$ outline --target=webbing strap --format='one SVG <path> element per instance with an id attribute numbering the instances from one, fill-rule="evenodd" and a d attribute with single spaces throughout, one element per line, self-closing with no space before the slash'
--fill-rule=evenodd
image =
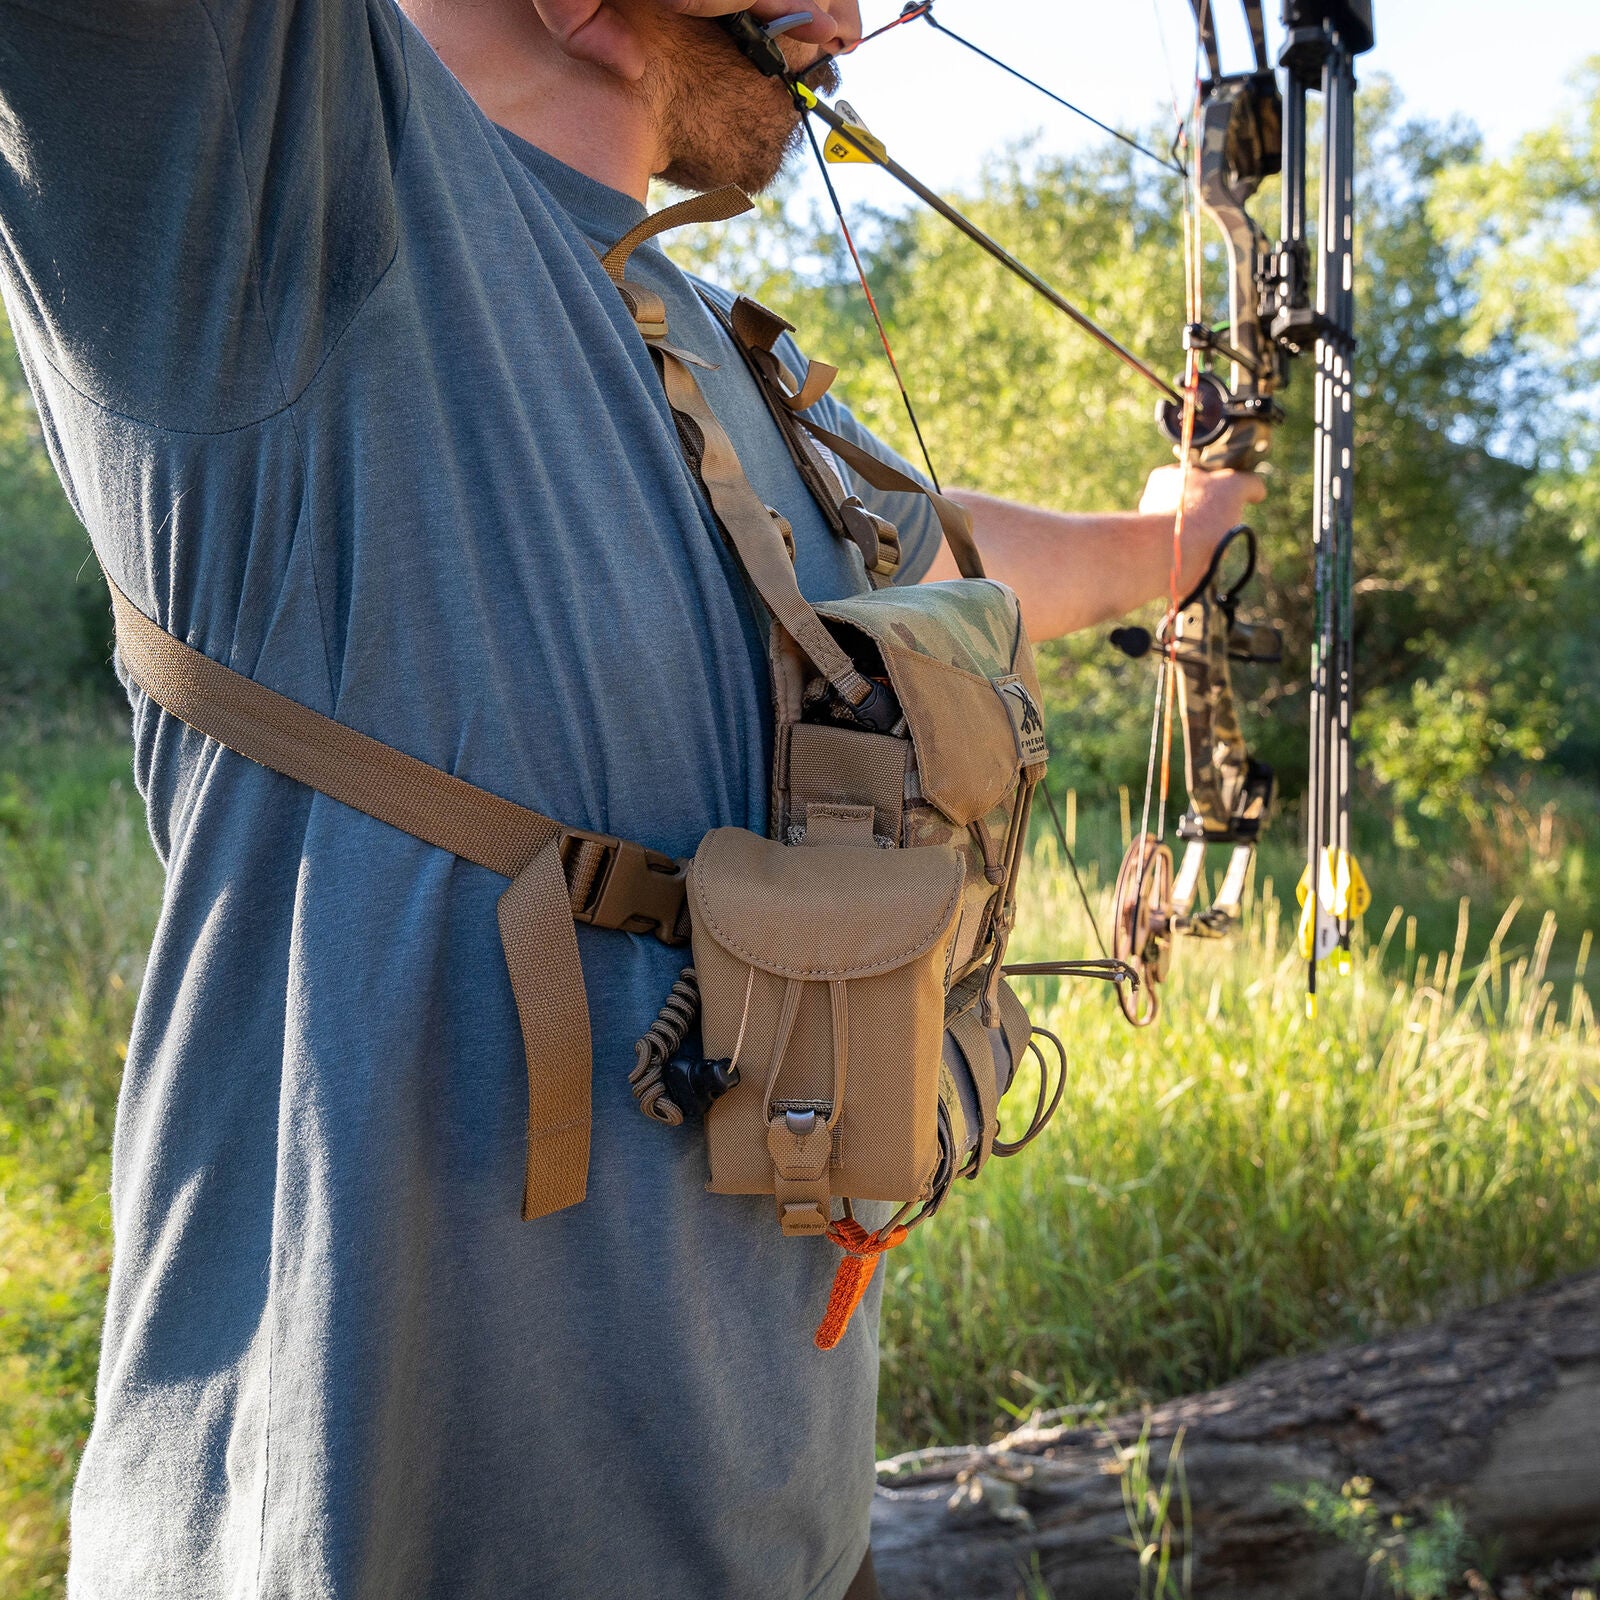
<path id="1" fill-rule="evenodd" d="M 969 579 L 986 576 L 973 535 L 970 514 L 959 504 L 845 438 L 826 429 L 803 415 L 826 393 L 839 373 L 826 363 L 811 362 L 803 379 L 797 383 L 776 354 L 775 345 L 783 333 L 794 331 L 792 324 L 750 298 L 741 296 L 728 316 L 713 302 L 708 302 L 740 347 L 782 430 L 787 434 L 797 428 L 822 443 L 875 489 L 926 496 L 932 505 L 960 573 Z M 817 494 L 817 484 L 807 475 L 808 486 Z M 832 516 L 836 510 L 824 503 L 824 510 Z"/>
<path id="2" fill-rule="evenodd" d="M 933 506 L 946 542 L 963 577 L 978 580 L 986 576 L 980 553 L 973 537 L 971 517 L 965 508 L 843 437 L 797 414 L 796 419 L 807 432 L 823 443 L 874 488 L 894 492 L 914 493 L 925 496 Z"/>
<path id="3" fill-rule="evenodd" d="M 497 915 L 523 1036 L 528 1078 L 528 1112 L 523 1217 L 532 1220 L 581 1202 L 585 1198 L 590 1149 L 592 1050 L 587 1002 L 573 919 L 567 912 L 568 888 L 556 840 L 543 845 L 498 901 Z"/>
<path id="4" fill-rule="evenodd" d="M 747 575 L 771 613 L 842 696 L 858 705 L 873 689 L 802 594 L 776 522 L 747 479 L 731 441 L 713 413 L 689 365 L 677 353 L 657 340 L 651 340 L 670 408 L 678 420 L 685 447 L 703 485 L 714 512 Z"/>
<path id="5" fill-rule="evenodd" d="M 613 245 L 601 258 L 601 264 L 614 283 L 622 283 L 629 258 L 639 246 L 663 232 L 688 224 L 728 220 L 752 209 L 755 204 L 743 190 L 731 185 L 693 196 L 646 217 Z"/>
<path id="6" fill-rule="evenodd" d="M 129 674 L 154 701 L 190 726 L 252 760 L 421 839 L 507 877 L 515 878 L 536 851 L 562 831 L 558 823 L 422 762 L 269 689 L 192 649 L 149 619 L 112 582 L 111 589 L 119 653 Z"/>
<path id="7" fill-rule="evenodd" d="M 513 880 L 498 902 L 498 920 L 525 1047 L 529 1085 L 528 1146 L 522 1215 L 529 1220 L 580 1202 L 586 1192 L 592 1068 L 589 1016 L 573 921 L 654 934 L 668 943 L 682 943 L 683 865 L 629 841 L 571 828 L 424 763 L 261 685 L 191 648 L 144 616 L 108 577 L 122 662 L 130 677 L 158 704 L 188 725 L 237 753 L 414 836 Z"/>

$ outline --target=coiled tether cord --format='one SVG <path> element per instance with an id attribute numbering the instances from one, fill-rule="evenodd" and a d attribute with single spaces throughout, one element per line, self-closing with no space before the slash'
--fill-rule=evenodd
<path id="1" fill-rule="evenodd" d="M 665 1073 L 699 1015 L 700 995 L 694 967 L 683 967 L 658 1015 L 636 1047 L 636 1063 L 628 1081 L 641 1111 L 651 1119 L 671 1128 L 682 1125 L 686 1115 L 669 1094 Z M 1064 1093 L 1067 1064 L 1064 1046 L 1054 1032 L 1035 1026 L 1027 1046 L 1039 1063 L 1040 1081 L 1035 1112 L 1022 1136 L 1012 1141 L 995 1140 L 993 1153 L 1004 1158 L 1015 1155 L 1036 1139 L 1057 1112 Z M 1052 1094 L 1048 1063 L 1038 1041 L 1045 1039 L 1054 1047 L 1058 1065 Z M 1056 964 L 1039 964 L 1053 969 Z"/>
<path id="2" fill-rule="evenodd" d="M 656 1019 L 636 1045 L 636 1065 L 629 1078 L 630 1087 L 641 1110 L 648 1117 L 666 1126 L 677 1127 L 685 1121 L 684 1113 L 668 1094 L 665 1082 L 665 1069 L 679 1050 L 699 1011 L 700 995 L 694 967 L 685 967 L 681 971 Z"/>

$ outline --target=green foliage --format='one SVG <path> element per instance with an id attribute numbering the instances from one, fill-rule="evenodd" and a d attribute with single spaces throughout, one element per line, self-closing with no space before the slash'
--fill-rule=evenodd
<path id="1" fill-rule="evenodd" d="M 65 1559 L 64 1522 L 73 1474 L 90 1423 L 110 1239 L 107 1193 L 111 1125 L 133 1004 L 159 898 L 161 876 L 129 777 L 125 729 L 110 730 L 103 709 L 73 712 L 50 730 L 12 715 L 0 724 L 7 759 L 0 771 L 0 1592 L 10 1600 L 38 1600 L 61 1594 Z"/>
<path id="2" fill-rule="evenodd" d="M 1279 1489 L 1280 1498 L 1300 1512 L 1312 1528 L 1360 1552 L 1371 1569 L 1383 1575 L 1395 1600 L 1446 1600 L 1462 1583 L 1473 1560 L 1473 1544 L 1463 1514 L 1448 1501 L 1432 1506 L 1421 1520 L 1396 1514 L 1383 1515 L 1374 1500 L 1371 1480 L 1356 1477 L 1344 1484 L 1338 1493 L 1316 1482 L 1297 1489 Z"/>
<path id="3" fill-rule="evenodd" d="M 1600 56 L 1594 56 L 1573 77 L 1580 100 L 1553 123 L 1522 138 L 1508 159 L 1465 164 L 1443 174 L 1428 202 L 1438 232 L 1471 261 L 1478 292 L 1465 332 L 1468 349 L 1481 353 L 1507 337 L 1530 344 L 1565 368 L 1576 386 L 1600 378 L 1600 354 L 1593 342 L 1600 333 L 1600 310 L 1592 291 L 1600 272 Z"/>
<path id="4" fill-rule="evenodd" d="M 0 309 L 0 700 L 70 698 L 84 685 L 115 688 L 108 666 L 111 650 L 109 602 L 84 529 L 73 514 L 43 448 L 38 418 L 25 385 L 3 313 Z"/>
<path id="5" fill-rule="evenodd" d="M 1535 763 L 1600 777 L 1600 715 L 1590 705 L 1597 639 L 1596 428 L 1554 401 L 1571 377 L 1539 322 L 1496 320 L 1506 253 L 1495 248 L 1494 206 L 1465 200 L 1521 180 L 1484 162 L 1474 134 L 1401 119 L 1393 90 L 1380 80 L 1362 96 L 1358 234 L 1357 673 L 1368 768 L 1408 842 L 1431 817 L 1479 829 Z M 1130 505 L 1164 449 L 1150 424 L 1148 394 L 1101 350 L 935 216 L 858 217 L 878 301 L 943 478 L 1071 511 Z M 1120 147 L 1060 160 L 1022 149 L 993 164 L 978 193 L 961 199 L 974 218 L 1139 353 L 1176 367 L 1182 315 L 1175 188 Z M 1258 520 L 1265 540 L 1261 608 L 1285 623 L 1284 667 L 1239 675 L 1251 737 L 1294 795 L 1305 777 L 1305 679 L 1311 640 L 1310 374 L 1303 361 L 1285 397 L 1290 416 L 1265 471 L 1273 492 Z M 904 453 L 916 448 L 864 305 L 822 217 L 797 218 L 793 205 L 770 215 L 738 286 L 763 295 L 800 328 L 807 346 L 845 371 L 845 394 L 860 416 Z M 1147 676 L 1089 638 L 1046 647 L 1043 663 L 1055 747 L 1065 752 L 1068 778 L 1088 791 L 1141 785 L 1147 745 Z M 1594 167 L 1571 131 L 1560 136 L 1571 158 L 1539 165 L 1534 186 L 1550 226 L 1588 216 Z M 1541 255 L 1547 293 L 1564 304 L 1595 305 L 1595 268 L 1584 248 Z M 698 265 L 732 266 L 692 239 L 684 248 Z M 1269 226 L 1278 198 L 1269 184 L 1255 206 Z"/>
<path id="6" fill-rule="evenodd" d="M 1511 918 L 1470 958 L 1467 931 L 1437 956 L 1398 909 L 1376 946 L 1360 946 L 1354 976 L 1330 986 L 1320 1022 L 1306 1022 L 1279 903 L 1264 883 L 1239 946 L 1186 946 L 1157 1028 L 1132 1034 L 1100 987 L 1044 981 L 1031 996 L 1038 1019 L 1068 1041 L 1070 1069 L 1063 1109 L 1049 1131 L 1018 1160 L 996 1163 L 887 1260 L 881 1429 L 887 1446 L 968 1440 L 1041 1406 L 1161 1398 L 1233 1376 L 1261 1359 L 1495 1297 L 1600 1259 L 1600 1042 L 1583 984 L 1586 948 L 1555 981 L 1549 920 L 1526 949 Z M 59 1595 L 69 1483 L 87 1429 L 109 1239 L 107 1153 L 123 1050 L 161 881 L 128 781 L 125 731 L 82 713 L 51 729 L 9 718 L 0 733 L 0 1321 L 0 1595 L 19 1600 Z M 1040 843 L 1016 948 L 1018 960 L 1090 948 L 1070 881 L 1048 844 Z M 1085 812 L 1075 840 L 1103 919 L 1105 870 L 1123 843 L 1113 815 Z M 1136 1495 L 1147 1547 L 1183 1549 L 1180 1480 L 1169 1472 L 1167 1499 Z M 1453 905 L 1424 916 L 1424 926 L 1453 924 Z M 1378 858 L 1374 878 L 1404 882 Z"/>
<path id="7" fill-rule="evenodd" d="M 1564 385 L 1590 380 L 1600 66 L 1585 105 L 1496 165 L 1462 131 L 1404 122 L 1383 84 L 1363 100 L 1357 547 L 1361 742 L 1403 854 L 1365 812 L 1357 820 L 1382 934 L 1306 1022 L 1285 896 L 1297 873 L 1293 793 L 1302 773 L 1310 605 L 1307 374 L 1296 379 L 1263 513 L 1265 609 L 1287 621 L 1285 668 L 1241 682 L 1253 741 L 1286 778 L 1292 805 L 1261 853 L 1262 882 L 1238 944 L 1185 947 L 1158 1027 L 1132 1035 L 1100 989 L 1044 981 L 1033 996 L 1037 1018 L 1067 1040 L 1070 1066 L 1061 1116 L 1023 1158 L 993 1166 L 887 1261 L 881 1431 L 892 1446 L 965 1439 L 1043 1404 L 1140 1401 L 1224 1381 L 1258 1361 L 1489 1299 L 1600 1258 L 1600 1039 L 1584 985 L 1600 858 L 1600 711 L 1587 691 L 1600 674 L 1600 441 L 1584 410 L 1556 403 Z M 108 1246 L 108 1147 L 120 1062 L 160 886 L 117 739 L 83 706 L 63 721 L 0 724 L 0 1594 L 16 1600 L 60 1594 L 69 1481 L 88 1426 Z M 1161 456 L 1144 395 L 1103 353 L 933 218 L 910 214 L 859 218 L 879 299 L 940 467 L 950 480 L 1069 510 L 1128 504 Z M 1175 193 L 1118 151 L 1053 161 L 1023 148 L 995 164 L 970 206 L 978 220 L 1141 353 L 1176 366 L 1180 308 Z M 106 606 L 84 535 L 53 480 L 13 354 L 0 336 L 0 700 L 74 699 L 75 685 L 106 682 Z M 866 421 L 907 454 L 915 445 L 833 228 L 778 198 L 753 222 L 679 246 L 707 275 L 758 294 L 801 326 L 808 347 L 850 373 L 849 399 Z M 1058 775 L 1093 796 L 1079 842 L 1092 886 L 1104 885 L 1126 832 L 1111 804 L 1119 785 L 1143 786 L 1149 677 L 1087 638 L 1043 653 Z M 1457 1522 L 1374 1529 L 1357 1493 L 1324 1510 L 1372 1544 L 1400 1595 L 1442 1595 L 1462 1556 Z M 1045 842 L 1014 952 L 1023 961 L 1093 948 L 1067 874 Z M 1172 1481 L 1133 1484 L 1130 1527 L 1157 1593 L 1172 1589 Z M 1492 933 L 1465 910 L 1518 898 Z"/>

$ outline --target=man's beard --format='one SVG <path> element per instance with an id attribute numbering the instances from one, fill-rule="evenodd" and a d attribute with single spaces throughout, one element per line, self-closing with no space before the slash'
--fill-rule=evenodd
<path id="1" fill-rule="evenodd" d="M 786 84 L 757 72 L 719 28 L 689 21 L 673 31 L 672 48 L 657 58 L 659 65 L 648 75 L 644 89 L 655 99 L 670 163 L 658 176 L 677 187 L 701 192 L 732 184 L 754 195 L 770 187 L 790 155 L 803 141 L 799 115 Z M 832 94 L 839 86 L 839 72 L 833 58 L 825 55 L 803 74 L 802 81 L 818 92 Z"/>

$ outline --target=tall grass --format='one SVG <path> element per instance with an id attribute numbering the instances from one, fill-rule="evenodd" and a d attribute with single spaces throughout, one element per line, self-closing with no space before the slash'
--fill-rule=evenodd
<path id="1" fill-rule="evenodd" d="M 981 1437 L 1037 1405 L 1116 1403 L 1184 1391 L 1231 1376 L 1259 1360 L 1502 1294 L 1539 1278 L 1600 1262 L 1600 1044 L 1583 982 L 1586 948 L 1564 958 L 1561 985 L 1548 976 L 1553 924 L 1524 914 L 1477 934 L 1463 913 L 1454 945 L 1435 955 L 1402 913 L 1327 993 L 1320 1021 L 1308 1024 L 1278 902 L 1265 886 L 1234 944 L 1182 948 L 1158 1026 L 1136 1035 L 1099 985 L 1034 984 L 1036 1018 L 1065 1039 L 1071 1063 L 1062 1109 L 1049 1133 L 1015 1161 L 995 1163 L 887 1261 L 881 1436 L 886 1450 Z M 161 883 L 129 777 L 125 732 L 88 713 L 47 727 L 0 721 L 0 1538 L 0 1597 L 33 1600 L 62 1593 L 67 1495 L 90 1415 L 109 1239 L 107 1151 L 122 1056 Z M 1032 872 L 1017 959 L 1089 951 L 1093 940 L 1062 862 L 1046 840 Z M 1084 820 L 1086 855 L 1114 862 L 1120 831 L 1115 807 Z"/>
<path id="2" fill-rule="evenodd" d="M 1474 969 L 1465 960 L 1471 923 L 1463 903 L 1454 948 L 1432 955 L 1406 947 L 1407 921 L 1398 911 L 1374 945 L 1359 944 L 1350 976 L 1326 981 L 1319 1020 L 1305 1018 L 1303 964 L 1290 951 L 1276 896 L 1262 892 L 1234 941 L 1181 946 L 1157 1025 L 1134 1033 L 1101 987 L 1050 980 L 1033 987 L 1034 1018 L 1066 1041 L 1069 1068 L 1062 1106 L 1049 1132 L 1015 1160 L 996 1163 L 888 1259 L 881 1424 L 885 1445 L 898 1450 L 980 1436 L 1032 1407 L 1162 1397 L 1221 1382 L 1262 1359 L 1424 1318 L 1600 1261 L 1600 1035 L 1581 975 L 1558 990 L 1546 972 L 1556 924 L 1547 914 L 1526 949 L 1510 942 L 1519 920 L 1508 912 Z M 1048 840 L 1041 844 L 1015 954 L 1027 961 L 1092 942 L 1075 893 Z M 1014 1094 L 1021 1116 L 1034 1101 L 1031 1075 Z M 1405 972 L 1386 975 L 1397 942 Z"/>
<path id="3" fill-rule="evenodd" d="M 110 1239 L 107 1188 L 112 1117 L 135 995 L 159 897 L 160 873 L 131 783 L 125 732 L 113 732 L 104 715 L 87 709 L 47 728 L 14 719 L 0 723 L 6 762 L 0 773 L 0 1595 L 17 1600 L 61 1594 L 65 1559 L 65 1511 L 76 1461 L 89 1428 Z"/>

